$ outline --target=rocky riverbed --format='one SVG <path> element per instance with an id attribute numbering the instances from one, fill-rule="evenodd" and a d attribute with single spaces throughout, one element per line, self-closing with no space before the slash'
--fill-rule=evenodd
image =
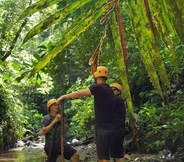
<path id="1" fill-rule="evenodd" d="M 0 161 L 3 162 L 27 162 L 25 161 L 34 162 L 44 162 L 46 159 L 45 152 L 44 154 L 43 148 L 43 144 L 35 144 L 32 146 L 19 147 L 12 149 L 8 150 L 6 153 L 0 154 Z M 91 143 L 87 145 L 75 146 L 74 147 L 76 148 L 80 155 L 80 162 L 95 162 L 97 161 L 96 154 L 96 147 L 95 143 Z M 143 155 L 133 154 L 127 155 L 126 153 L 125 158 L 125 162 L 128 161 L 147 161 L 151 159 L 152 161 L 153 162 L 160 159 L 159 158 L 157 155 Z M 72 160 L 67 161 L 66 159 L 65 162 L 72 162 Z M 58 158 L 57 162 L 60 162 L 60 158 Z M 113 162 L 113 159 L 110 160 Z"/>
<path id="2" fill-rule="evenodd" d="M 43 150 L 44 143 L 32 143 L 28 146 L 18 147 L 14 149 L 11 149 L 7 152 L 0 155 L 0 161 L 3 162 L 27 162 L 25 161 L 34 162 L 42 162 L 46 160 L 46 157 Z M 158 154 L 143 154 L 133 153 L 125 154 L 125 162 L 129 162 L 133 161 L 138 162 L 160 162 L 164 161 L 179 162 L 183 162 L 184 159 L 178 157 L 167 150 L 165 150 L 165 155 L 163 150 Z M 80 153 L 80 162 L 95 162 L 97 161 L 96 154 L 96 146 L 94 142 L 92 142 L 86 145 L 82 145 L 74 146 L 76 150 Z M 65 162 L 72 162 L 72 160 L 69 161 L 65 160 Z M 58 158 L 57 162 L 60 162 L 60 158 Z M 111 162 L 113 162 L 113 159 L 111 159 Z"/>
<path id="3" fill-rule="evenodd" d="M 30 140 L 29 138 L 22 140 L 24 141 L 19 141 L 15 144 L 15 148 L 11 149 L 6 152 L 2 154 L 0 154 L 0 161 L 3 162 L 27 162 L 25 161 L 34 162 L 42 162 L 46 160 L 46 157 L 44 151 L 44 136 L 38 136 L 40 137 L 36 139 L 38 140 Z M 124 161 L 127 162 L 135 161 L 136 162 L 163 162 L 161 161 L 170 162 L 168 161 L 175 162 L 184 162 L 184 147 L 182 146 L 178 148 L 177 152 L 173 153 L 169 150 L 165 150 L 167 149 L 161 151 L 157 154 L 142 154 L 138 153 L 135 151 L 126 151 L 126 153 L 124 157 Z M 96 147 L 93 136 L 92 136 L 87 139 L 83 139 L 79 140 L 75 139 L 71 140 L 70 144 L 79 152 L 80 156 L 80 162 L 95 162 L 97 161 L 96 154 Z M 65 160 L 65 162 L 72 162 L 72 160 L 69 161 Z M 60 162 L 60 158 L 58 158 L 57 162 Z M 111 162 L 115 160 L 111 159 Z"/>

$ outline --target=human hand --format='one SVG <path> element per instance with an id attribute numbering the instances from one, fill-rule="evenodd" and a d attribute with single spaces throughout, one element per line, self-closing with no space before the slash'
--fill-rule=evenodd
<path id="1" fill-rule="evenodd" d="M 58 123 L 56 122 L 60 121 L 61 117 L 61 115 L 59 114 L 57 114 L 54 120 L 54 123 Z"/>
<path id="2" fill-rule="evenodd" d="M 57 114 L 55 118 L 57 118 L 59 121 L 61 119 L 61 115 L 59 114 Z"/>
<path id="3" fill-rule="evenodd" d="M 58 105 L 62 105 L 62 100 L 57 99 L 57 103 Z"/>
<path id="4" fill-rule="evenodd" d="M 57 99 L 59 103 L 66 98 L 63 97 L 65 96 L 62 96 Z"/>

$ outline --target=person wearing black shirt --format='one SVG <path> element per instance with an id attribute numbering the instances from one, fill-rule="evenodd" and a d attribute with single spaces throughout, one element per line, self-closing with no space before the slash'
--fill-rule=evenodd
<path id="1" fill-rule="evenodd" d="M 114 123 L 116 127 L 114 131 L 114 134 L 111 143 L 111 148 L 112 152 L 111 153 L 111 157 L 113 157 L 116 161 L 117 162 L 124 162 L 123 157 L 124 157 L 124 153 L 123 144 L 125 133 L 125 124 L 126 110 L 125 106 L 124 101 L 121 97 L 122 90 L 122 86 L 120 84 L 116 83 L 112 83 L 110 86 L 112 89 L 114 93 L 115 97 L 115 103 L 116 105 L 114 111 Z"/>
<path id="2" fill-rule="evenodd" d="M 94 97 L 95 120 L 95 139 L 98 158 L 99 162 L 109 162 L 110 160 L 110 156 L 109 154 L 111 150 L 110 149 L 111 142 L 113 135 L 114 126 L 113 121 L 113 111 L 115 108 L 115 98 L 112 90 L 108 84 L 106 84 L 106 80 L 108 79 L 108 70 L 106 67 L 102 66 L 98 66 L 96 72 L 95 71 L 94 76 L 96 83 L 96 84 L 89 87 L 89 88 L 73 92 L 68 94 L 63 95 L 57 99 L 60 101 L 61 100 L 72 98 L 79 98 L 85 96 L 93 95 Z"/>

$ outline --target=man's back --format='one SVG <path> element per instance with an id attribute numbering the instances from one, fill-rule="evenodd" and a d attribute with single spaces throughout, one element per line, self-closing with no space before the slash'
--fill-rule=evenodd
<path id="1" fill-rule="evenodd" d="M 97 84 L 90 87 L 91 94 L 94 95 L 95 116 L 95 120 L 96 128 L 101 127 L 101 128 L 108 127 L 110 129 L 111 129 L 111 125 L 113 125 L 113 112 L 115 108 L 115 101 L 113 92 L 109 86 L 108 84 Z"/>
<path id="2" fill-rule="evenodd" d="M 117 125 L 126 127 L 125 126 L 126 111 L 126 110 L 125 106 L 124 101 L 120 96 L 115 96 L 115 106 L 116 104 L 114 111 L 114 124 Z"/>

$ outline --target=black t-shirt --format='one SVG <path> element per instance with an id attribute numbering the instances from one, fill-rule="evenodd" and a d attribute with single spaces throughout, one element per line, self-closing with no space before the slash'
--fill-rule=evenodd
<path id="1" fill-rule="evenodd" d="M 117 96 L 115 96 L 115 105 L 116 103 L 114 114 L 114 124 L 118 126 L 122 126 L 125 127 L 125 120 L 126 114 L 126 110 L 125 106 L 124 101 L 121 97 Z"/>
<path id="2" fill-rule="evenodd" d="M 113 129 L 114 125 L 113 120 L 113 112 L 115 108 L 115 99 L 114 94 L 112 90 L 109 86 L 108 84 L 97 84 L 93 85 L 89 88 L 92 94 L 93 96 L 94 94 L 94 98 L 95 116 L 95 127 L 96 129 L 100 128 L 105 129 Z"/>

